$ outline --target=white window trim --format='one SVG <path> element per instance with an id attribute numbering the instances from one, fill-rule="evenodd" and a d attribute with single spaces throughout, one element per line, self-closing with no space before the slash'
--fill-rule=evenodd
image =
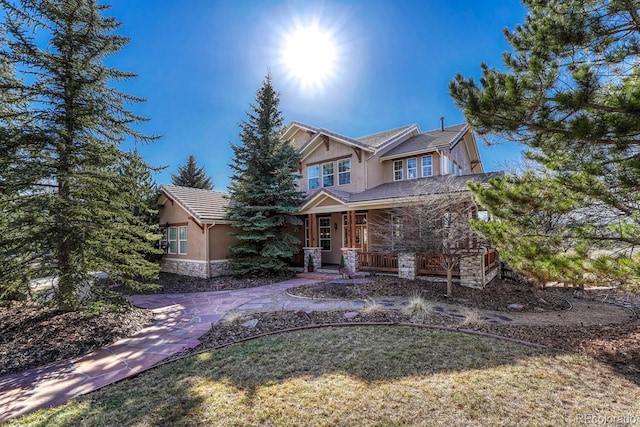
<path id="1" fill-rule="evenodd" d="M 347 158 L 343 159 L 337 160 L 337 165 L 338 183 L 337 181 L 338 186 L 343 185 L 350 185 L 351 183 L 351 160 L 350 158 Z M 349 165 L 348 171 L 340 172 L 340 166 L 341 162 L 342 164 L 346 163 L 347 161 Z M 341 178 L 340 180 L 341 175 L 348 175 L 349 179 L 348 178 L 349 183 L 341 184 Z"/>
<path id="2" fill-rule="evenodd" d="M 178 231 L 176 226 L 169 226 L 171 227 L 167 227 L 167 246 L 166 253 L 172 255 L 173 255 L 177 254 L 178 248 Z M 171 238 L 171 232 L 172 228 L 175 232 L 175 238 Z M 171 245 L 172 242 L 174 242 L 174 249 L 172 252 Z"/>
<path id="3" fill-rule="evenodd" d="M 309 219 L 307 218 L 304 219 L 305 235 L 305 247 L 309 247 L 310 245 L 310 236 Z"/>
<path id="4" fill-rule="evenodd" d="M 433 176 L 433 155 L 426 155 L 421 157 L 421 169 L 422 177 L 429 177 Z M 430 173 L 429 175 L 425 174 L 425 166 L 424 162 L 426 158 L 430 158 L 431 160 L 431 164 L 429 165 Z"/>
<path id="5" fill-rule="evenodd" d="M 334 162 L 326 162 L 322 164 L 321 184 L 323 188 L 333 187 L 336 185 L 335 178 L 335 166 Z M 332 177 L 333 184 L 329 186 L 325 185 L 325 177 L 330 177 L 328 176 Z M 332 173 L 330 174 L 326 174 L 325 176 L 325 165 L 331 165 L 332 169 Z"/>
<path id="6" fill-rule="evenodd" d="M 317 225 L 318 225 L 318 244 L 320 248 L 323 248 L 322 241 L 328 241 L 329 245 L 328 244 L 328 249 L 322 249 L 320 250 L 324 252 L 331 252 L 331 217 L 319 217 Z M 328 229 L 328 238 L 323 238 L 321 230 L 322 228 Z M 328 225 L 324 226 L 321 226 L 321 222 L 324 220 L 328 220 Z"/>
<path id="7" fill-rule="evenodd" d="M 310 165 L 312 166 L 307 166 L 307 187 L 308 191 L 317 189 L 321 187 L 320 172 L 320 165 Z M 318 172 L 317 176 L 312 178 L 309 173 L 312 168 L 317 168 Z M 312 179 L 317 180 L 318 184 L 315 188 L 311 188 L 311 187 L 310 183 Z"/>
<path id="8" fill-rule="evenodd" d="M 410 158 L 406 160 L 407 166 L 407 180 L 414 179 L 418 178 L 418 160 L 415 156 L 414 158 Z M 415 160 L 415 168 L 410 168 L 409 165 L 409 161 L 411 160 Z M 414 170 L 413 169 L 415 170 L 414 176 L 412 178 L 410 175 L 410 170 Z"/>
<path id="9" fill-rule="evenodd" d="M 186 226 L 179 226 L 177 232 L 177 241 L 178 247 L 177 245 L 178 254 L 181 255 L 187 255 L 188 247 L 188 227 Z M 181 230 L 184 229 L 184 234 L 185 238 L 183 239 L 180 238 Z M 182 248 L 182 242 L 184 242 L 185 251 L 183 253 Z"/>
<path id="10" fill-rule="evenodd" d="M 404 179 L 404 161 L 402 160 L 394 160 L 393 163 L 393 181 L 400 181 Z M 396 179 L 396 172 L 400 172 L 400 178 Z M 396 169 L 396 164 L 400 164 L 400 169 Z"/>

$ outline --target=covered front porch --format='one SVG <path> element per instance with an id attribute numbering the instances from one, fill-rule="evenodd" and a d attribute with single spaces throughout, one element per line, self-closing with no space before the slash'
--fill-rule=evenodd
<path id="1" fill-rule="evenodd" d="M 308 271 L 310 263 L 316 269 L 320 269 L 324 266 L 337 266 L 343 256 L 345 263 L 345 272 L 351 274 L 359 272 L 372 272 L 396 274 L 400 277 L 412 279 L 418 277 L 444 278 L 448 275 L 441 256 L 416 253 L 388 253 L 380 248 L 385 247 L 384 240 L 391 238 L 411 239 L 411 236 L 394 234 L 403 226 L 389 212 L 393 205 L 370 205 L 359 203 L 349 203 L 348 199 L 338 194 L 323 192 L 305 205 L 299 217 L 305 225 L 299 229 L 301 245 L 294 263 Z M 498 274 L 498 259 L 496 251 L 489 248 L 470 246 L 474 247 L 460 252 L 459 263 L 453 267 L 452 274 L 462 284 L 475 287 L 482 287 Z M 379 233 L 381 225 L 388 228 L 386 233 Z"/>
<path id="2" fill-rule="evenodd" d="M 413 279 L 417 277 L 436 278 L 444 278 L 448 275 L 440 256 L 415 253 L 392 254 L 376 250 L 380 246 L 376 240 L 381 238 L 370 232 L 371 223 L 389 217 L 385 213 L 385 209 L 350 209 L 342 203 L 325 200 L 323 204 L 315 207 L 315 212 L 309 212 L 299 217 L 304 223 L 299 236 L 302 243 L 294 263 L 308 271 L 310 263 L 316 271 L 324 266 L 337 266 L 344 256 L 346 273 L 371 272 L 395 274 L 402 278 Z M 452 274 L 463 286 L 482 287 L 499 273 L 497 252 L 493 249 L 481 247 L 461 253 L 459 265 L 453 268 Z M 395 226 L 390 222 L 389 227 Z"/>

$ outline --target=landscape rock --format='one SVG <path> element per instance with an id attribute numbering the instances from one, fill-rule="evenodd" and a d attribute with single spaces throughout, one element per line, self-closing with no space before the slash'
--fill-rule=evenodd
<path id="1" fill-rule="evenodd" d="M 245 322 L 241 324 L 243 326 L 249 328 L 255 328 L 258 323 L 258 319 L 252 319 L 250 320 Z"/>
<path id="2" fill-rule="evenodd" d="M 507 307 L 508 310 L 515 310 L 519 311 L 524 309 L 524 306 L 521 304 L 515 303 L 513 304 L 509 304 Z"/>
<path id="3" fill-rule="evenodd" d="M 359 313 L 357 312 L 345 312 L 344 314 L 344 318 L 347 319 L 353 319 L 359 316 Z"/>

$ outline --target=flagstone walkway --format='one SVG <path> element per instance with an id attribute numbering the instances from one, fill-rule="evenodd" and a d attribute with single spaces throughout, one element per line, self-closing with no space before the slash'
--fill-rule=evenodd
<path id="1" fill-rule="evenodd" d="M 313 299 L 294 297 L 286 293 L 286 289 L 318 282 L 319 278 L 310 277 L 293 279 L 275 284 L 254 288 L 185 294 L 138 295 L 130 297 L 132 303 L 143 308 L 151 309 L 155 315 L 155 322 L 132 336 L 120 340 L 109 346 L 78 358 L 61 361 L 42 367 L 15 374 L 0 377 L 0 422 L 43 408 L 60 405 L 72 398 L 98 389 L 151 368 L 169 356 L 199 344 L 198 339 L 231 310 L 239 310 L 249 312 L 267 312 L 281 310 L 325 311 L 330 310 L 356 310 L 363 307 L 364 301 Z M 479 314 L 484 320 L 492 323 L 515 324 L 564 324 L 578 322 L 587 324 L 624 322 L 629 320 L 629 311 L 617 306 L 602 304 L 598 311 L 592 309 L 593 303 L 572 299 L 573 309 L 565 312 L 527 313 L 508 313 L 479 310 Z M 453 317 L 463 317 L 460 306 L 438 302 L 433 309 Z M 400 308 L 408 303 L 406 298 L 391 297 L 375 300 L 388 308 Z M 330 280 L 331 276 L 319 279 Z"/>

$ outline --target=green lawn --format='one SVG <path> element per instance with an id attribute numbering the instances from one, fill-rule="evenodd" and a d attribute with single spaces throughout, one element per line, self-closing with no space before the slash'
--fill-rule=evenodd
<path id="1" fill-rule="evenodd" d="M 606 366 L 583 356 L 552 353 L 492 339 L 461 334 L 404 327 L 350 327 L 310 330 L 268 337 L 206 353 L 150 371 L 136 378 L 121 382 L 59 407 L 29 415 L 10 424 L 31 426 L 210 425 L 228 426 L 239 425 L 382 425 L 516 425 L 574 425 L 589 416 L 621 417 L 640 414 L 640 387 L 615 374 Z"/>

